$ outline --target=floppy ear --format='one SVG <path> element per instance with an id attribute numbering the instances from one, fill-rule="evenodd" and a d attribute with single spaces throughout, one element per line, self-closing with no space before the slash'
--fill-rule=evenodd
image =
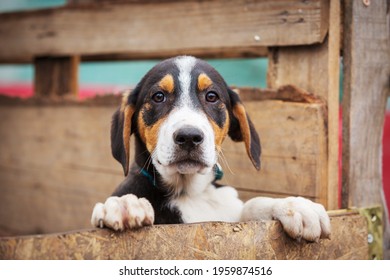
<path id="1" fill-rule="evenodd" d="M 127 176 L 129 169 L 130 147 L 130 137 L 132 133 L 132 118 L 135 111 L 136 94 L 135 90 L 131 93 L 128 91 L 123 94 L 122 103 L 121 105 L 114 114 L 112 118 L 111 133 L 111 148 L 113 157 L 122 164 L 124 175 Z"/>
<path id="2" fill-rule="evenodd" d="M 252 162 L 252 163 L 257 170 L 260 170 L 260 161 L 261 149 L 260 140 L 252 122 L 249 117 L 237 93 L 232 90 L 228 88 L 231 105 L 230 121 L 230 125 L 228 134 L 233 141 L 244 141 L 247 153 Z"/>

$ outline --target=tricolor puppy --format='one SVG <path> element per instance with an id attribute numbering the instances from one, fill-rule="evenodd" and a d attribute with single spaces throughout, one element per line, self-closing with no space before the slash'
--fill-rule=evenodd
<path id="1" fill-rule="evenodd" d="M 260 156 L 261 150 L 259 137 L 237 93 L 231 90 L 217 71 L 204 61 L 188 56 L 181 56 L 163 61 L 150 70 L 130 94 L 125 94 L 121 105 L 113 117 L 111 133 L 112 154 L 122 165 L 126 178 L 104 204 L 98 203 L 94 208 L 91 221 L 94 226 L 101 227 L 105 226 L 117 230 L 121 230 L 155 224 L 189 223 L 208 221 L 218 221 L 235 222 L 256 219 L 276 219 L 281 222 L 286 232 L 293 238 L 315 241 L 322 237 L 330 237 L 330 221 L 323 206 L 299 197 L 291 197 L 283 199 L 255 198 L 244 204 L 238 197 L 237 191 L 233 187 L 216 184 L 220 171 L 218 163 L 222 143 L 227 135 L 235 141 L 243 141 L 249 158 L 256 169 L 260 169 Z M 135 162 L 129 167 L 130 137 L 133 133 L 135 137 Z"/>

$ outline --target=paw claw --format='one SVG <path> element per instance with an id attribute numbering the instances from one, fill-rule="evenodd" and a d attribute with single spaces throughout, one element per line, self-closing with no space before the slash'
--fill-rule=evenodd
<path id="1" fill-rule="evenodd" d="M 299 241 L 303 238 L 308 241 L 318 243 L 321 238 L 330 238 L 330 221 L 325 209 L 322 205 L 313 202 L 307 199 L 300 197 L 290 197 L 288 198 L 278 200 L 273 209 L 275 218 L 281 221 L 283 227 L 288 234 Z"/>
<path id="2" fill-rule="evenodd" d="M 153 221 L 150 217 L 146 217 L 142 224 L 144 225 L 142 226 L 149 226 L 153 225 Z"/>
<path id="3" fill-rule="evenodd" d="M 113 229 L 116 231 L 120 230 L 119 229 L 119 222 L 115 222 L 113 225 Z"/>
<path id="4" fill-rule="evenodd" d="M 105 226 L 116 231 L 120 230 L 121 231 L 127 228 L 138 228 L 147 225 L 152 225 L 154 221 L 154 211 L 149 201 L 144 198 L 139 199 L 135 195 L 129 194 L 121 197 L 109 197 L 104 204 L 100 203 L 96 204 L 92 214 L 91 222 L 93 226 L 102 228 Z"/>
<path id="5" fill-rule="evenodd" d="M 331 240 L 331 234 L 327 234 L 327 235 L 322 234 L 320 238 L 323 239 Z"/>

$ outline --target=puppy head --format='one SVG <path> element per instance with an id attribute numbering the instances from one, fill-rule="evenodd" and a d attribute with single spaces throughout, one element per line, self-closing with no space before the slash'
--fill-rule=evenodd
<path id="1" fill-rule="evenodd" d="M 121 107 L 117 110 L 113 117 L 111 133 L 112 154 L 122 165 L 126 176 L 129 169 L 130 134 L 135 133 L 145 145 L 157 170 L 163 177 L 181 174 L 209 173 L 217 162 L 223 140 L 228 135 L 235 141 L 244 141 L 248 155 L 256 169 L 260 169 L 260 155 L 261 151 L 259 137 L 239 98 L 238 94 L 228 88 L 225 82 L 216 70 L 204 61 L 188 56 L 181 56 L 163 61 L 151 69 L 131 93 L 124 94 Z"/>

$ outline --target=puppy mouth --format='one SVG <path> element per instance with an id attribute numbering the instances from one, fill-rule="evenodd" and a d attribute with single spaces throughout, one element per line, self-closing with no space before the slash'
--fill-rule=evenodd
<path id="1" fill-rule="evenodd" d="M 170 170 L 184 175 L 187 174 L 203 173 L 205 169 L 207 169 L 209 166 L 203 162 L 198 160 L 188 159 L 184 159 L 186 160 L 179 160 L 172 162 L 165 166 L 170 169 Z M 159 164 L 161 164 L 160 161 Z"/>
<path id="2" fill-rule="evenodd" d="M 180 174 L 190 174 L 197 173 L 208 166 L 205 164 L 199 161 L 193 160 L 180 160 L 182 161 L 178 161 L 172 164 L 177 170 Z"/>
<path id="3" fill-rule="evenodd" d="M 189 174 L 202 173 L 204 169 L 208 167 L 208 164 L 204 161 L 203 153 L 204 152 L 198 149 L 195 149 L 189 152 L 181 150 L 176 150 L 174 156 L 171 160 L 168 165 L 172 170 L 176 170 L 180 174 Z"/>

